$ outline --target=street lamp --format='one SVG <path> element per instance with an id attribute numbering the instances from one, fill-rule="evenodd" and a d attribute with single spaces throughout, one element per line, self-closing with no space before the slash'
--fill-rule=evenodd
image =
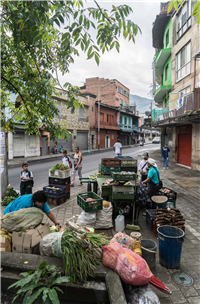
<path id="1" fill-rule="evenodd" d="M 100 89 L 105 87 L 111 84 L 115 83 L 115 81 L 111 81 L 111 82 L 103 86 L 98 88 L 98 150 L 100 150 Z"/>

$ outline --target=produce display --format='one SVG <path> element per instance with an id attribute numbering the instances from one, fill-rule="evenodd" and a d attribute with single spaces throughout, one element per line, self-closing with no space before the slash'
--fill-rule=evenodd
<path id="1" fill-rule="evenodd" d="M 171 191 L 169 189 L 165 188 L 161 189 L 160 188 L 160 192 L 165 193 L 170 193 Z"/>
<path id="2" fill-rule="evenodd" d="M 10 233 L 6 230 L 2 228 L 1 229 L 1 237 L 7 238 L 11 239 L 12 237 L 12 233 Z"/>
<path id="3" fill-rule="evenodd" d="M 16 197 L 11 196 L 7 196 L 2 200 L 1 204 L 4 206 L 6 206 L 16 199 Z"/>
<path id="4" fill-rule="evenodd" d="M 103 203 L 103 208 L 109 208 L 110 205 L 109 202 L 104 200 Z"/>
<path id="5" fill-rule="evenodd" d="M 66 171 L 64 170 L 69 170 L 70 168 L 70 167 L 65 165 L 61 163 L 59 163 L 55 165 L 50 169 L 50 173 L 53 173 L 57 170 Z"/>
<path id="6" fill-rule="evenodd" d="M 102 174 L 98 173 L 96 174 L 95 174 L 89 177 L 91 181 L 92 180 L 96 180 L 99 175 L 100 175 Z"/>
<path id="7" fill-rule="evenodd" d="M 64 189 L 60 188 L 59 188 L 55 186 L 47 186 L 46 189 L 53 189 L 61 191 Z"/>
<path id="8" fill-rule="evenodd" d="M 168 225 L 175 226 L 179 228 L 183 228 L 181 227 L 184 226 L 185 222 L 185 220 L 183 216 L 181 215 L 180 211 L 176 208 L 171 208 L 170 210 L 166 209 L 157 209 L 157 214 L 152 217 L 152 221 L 155 223 L 156 227 L 164 225 Z"/>
<path id="9" fill-rule="evenodd" d="M 101 258 L 102 254 L 101 247 L 109 243 L 109 241 L 105 239 L 105 237 L 99 234 L 86 233 L 82 234 L 70 230 L 66 230 L 63 234 L 61 240 L 61 247 L 63 254 L 63 259 L 65 270 L 65 275 L 70 276 L 75 283 L 79 283 L 87 281 L 88 276 L 94 274 L 95 266 L 101 263 Z"/>
<path id="10" fill-rule="evenodd" d="M 167 197 L 172 199 L 176 199 L 176 192 L 172 190 L 165 187 L 161 189 L 160 188 L 159 193 L 162 195 L 168 196 Z"/>
<path id="11" fill-rule="evenodd" d="M 88 198 L 84 201 L 89 202 L 88 205 L 88 206 L 92 206 L 92 205 L 97 203 L 97 201 L 91 198 Z"/>

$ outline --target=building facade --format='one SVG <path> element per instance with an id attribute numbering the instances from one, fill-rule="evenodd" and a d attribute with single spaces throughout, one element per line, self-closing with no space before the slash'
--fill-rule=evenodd
<path id="1" fill-rule="evenodd" d="M 178 12 L 174 11 L 174 13 L 164 19 L 169 18 L 165 26 L 158 28 L 159 23 L 154 22 L 153 30 L 153 47 L 157 47 L 154 42 L 162 36 L 164 41 L 166 38 L 166 29 L 171 23 L 171 55 L 167 58 L 171 58 L 171 88 L 169 92 L 169 98 L 168 107 L 165 108 L 158 97 L 158 88 L 155 94 L 156 105 L 161 107 L 162 113 L 157 113 L 156 118 L 153 122 L 154 126 L 161 127 L 162 135 L 162 144 L 168 143 L 172 152 L 172 160 L 177 163 L 187 166 L 195 170 L 200 170 L 200 28 L 197 24 L 197 17 L 192 16 L 193 9 L 197 1 L 189 1 L 184 2 L 182 8 L 180 5 Z M 162 21 L 161 14 L 155 18 L 160 20 L 160 25 Z M 155 72 L 158 73 L 159 66 L 155 64 Z"/>
<path id="2" fill-rule="evenodd" d="M 138 140 L 138 137 L 139 117 L 135 115 L 135 111 L 130 107 L 126 107 L 122 106 L 124 107 L 119 107 L 119 112 L 118 116 L 121 116 L 117 119 L 119 120 L 118 125 L 120 127 L 120 131 L 118 133 L 118 137 L 121 141 L 122 145 L 129 145 L 136 144 Z"/>
<path id="3" fill-rule="evenodd" d="M 68 138 L 68 142 L 61 138 L 56 139 L 58 142 L 57 147 L 63 146 L 67 150 L 74 151 L 77 145 L 81 150 L 88 150 L 90 145 L 90 137 L 89 130 L 90 132 L 89 117 L 89 104 L 87 96 L 79 96 L 78 98 L 81 106 L 75 109 L 75 110 L 72 114 L 71 109 L 68 109 L 67 100 L 67 92 L 63 90 L 58 90 L 60 94 L 60 97 L 56 96 L 52 96 L 53 99 L 57 100 L 58 104 L 59 114 L 54 117 L 54 122 L 60 122 L 61 126 L 65 128 L 70 132 Z M 54 142 L 50 141 L 50 150 L 55 145 Z"/>

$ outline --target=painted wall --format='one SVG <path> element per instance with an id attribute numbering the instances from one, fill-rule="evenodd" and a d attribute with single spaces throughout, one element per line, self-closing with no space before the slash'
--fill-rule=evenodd
<path id="1" fill-rule="evenodd" d="M 163 47 L 166 48 L 171 48 L 172 44 L 172 19 L 171 17 L 165 29 L 163 37 Z M 168 31 L 169 29 L 169 41 L 167 45 L 166 43 L 166 35 Z"/>
<path id="2" fill-rule="evenodd" d="M 163 71 L 163 83 L 161 84 L 166 85 L 171 85 L 172 77 L 172 64 L 171 57 L 172 59 L 171 55 L 170 55 L 164 66 Z M 166 68 L 168 65 L 168 78 L 166 78 Z"/>
<path id="3" fill-rule="evenodd" d="M 113 130 L 100 130 L 100 148 L 105 148 L 105 140 L 107 135 L 109 136 L 110 140 L 110 147 L 114 147 L 113 146 L 117 141 L 117 131 Z M 98 147 L 98 131 L 96 131 L 96 147 Z"/>

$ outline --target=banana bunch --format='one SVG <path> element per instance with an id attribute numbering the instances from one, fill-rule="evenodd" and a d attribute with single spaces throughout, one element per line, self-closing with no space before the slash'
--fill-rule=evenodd
<path id="1" fill-rule="evenodd" d="M 6 230 L 2 228 L 1 229 L 1 237 L 3 237 L 11 239 L 12 237 L 12 233 L 10 233 Z"/>

